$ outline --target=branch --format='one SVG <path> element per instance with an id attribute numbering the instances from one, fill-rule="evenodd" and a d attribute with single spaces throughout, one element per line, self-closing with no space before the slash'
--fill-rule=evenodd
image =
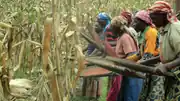
<path id="1" fill-rule="evenodd" d="M 114 72 L 117 73 L 125 75 L 127 75 L 127 71 L 126 73 L 127 69 L 125 67 L 121 67 L 114 64 L 113 62 L 105 60 L 106 59 L 100 58 L 102 59 L 98 58 L 86 58 L 86 62 L 87 61 L 94 64 L 99 66 L 103 68 Z M 131 72 L 132 73 L 128 74 L 128 76 L 140 78 L 145 78 L 144 75 L 140 74 L 141 73 Z"/>

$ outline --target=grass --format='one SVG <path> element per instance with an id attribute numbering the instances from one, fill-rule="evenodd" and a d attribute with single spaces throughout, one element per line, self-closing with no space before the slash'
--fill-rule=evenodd
<path id="1" fill-rule="evenodd" d="M 102 88 L 102 95 L 99 99 L 99 101 L 106 101 L 107 91 L 108 82 L 108 78 L 106 76 L 104 79 L 103 77 L 103 81 L 102 85 L 103 83 Z"/>

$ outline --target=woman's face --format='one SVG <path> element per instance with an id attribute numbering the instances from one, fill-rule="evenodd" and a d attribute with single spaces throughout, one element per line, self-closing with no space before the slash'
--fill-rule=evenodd
<path id="1" fill-rule="evenodd" d="M 97 23 L 98 22 L 100 26 L 105 27 L 106 25 L 106 21 L 105 20 L 97 19 Z"/>
<path id="2" fill-rule="evenodd" d="M 155 25 L 158 29 L 159 28 L 166 25 L 168 21 L 167 20 L 167 13 L 163 12 L 153 12 L 155 13 L 151 13 L 150 16 L 152 20 L 152 21 Z"/>
<path id="3" fill-rule="evenodd" d="M 121 30 L 120 27 L 115 26 L 111 26 L 112 32 L 114 34 L 117 36 L 120 36 L 125 32 Z"/>
<path id="4" fill-rule="evenodd" d="M 138 18 L 135 18 L 133 22 L 132 26 L 137 32 L 141 32 L 144 31 L 144 30 L 147 25 L 145 22 Z"/>

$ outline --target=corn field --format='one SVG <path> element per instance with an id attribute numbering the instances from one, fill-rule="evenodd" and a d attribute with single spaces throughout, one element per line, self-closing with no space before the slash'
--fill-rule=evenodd
<path id="1" fill-rule="evenodd" d="M 119 14 L 121 10 L 126 9 L 133 11 L 145 9 L 152 4 L 156 0 L 0 0 L 0 68 L 0 81 L 0 101 L 70 101 L 71 97 L 76 95 L 76 87 L 78 83 L 80 73 L 85 67 L 83 64 L 84 58 L 85 56 L 82 50 L 88 44 L 80 35 L 80 33 L 84 33 L 88 34 L 91 33 L 91 28 L 95 20 L 98 13 L 104 11 L 108 13 L 111 17 L 115 16 Z M 27 87 L 29 84 L 29 89 L 21 89 L 21 87 L 14 89 L 9 82 L 14 79 L 19 79 L 26 79 L 32 81 L 27 84 Z"/>

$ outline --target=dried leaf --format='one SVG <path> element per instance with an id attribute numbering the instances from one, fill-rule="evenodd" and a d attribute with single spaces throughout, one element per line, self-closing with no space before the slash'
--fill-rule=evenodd
<path id="1" fill-rule="evenodd" d="M 12 28 L 12 25 L 6 23 L 0 22 L 0 27 L 11 28 Z"/>
<path id="2" fill-rule="evenodd" d="M 73 84 L 73 87 L 75 87 L 75 83 L 76 83 L 82 71 L 85 67 L 84 63 L 85 57 L 82 51 L 82 48 L 78 45 L 75 46 L 77 50 L 77 56 L 78 66 L 78 70 L 77 75 Z"/>
<path id="3" fill-rule="evenodd" d="M 1 41 L 4 37 L 4 35 L 1 31 L 0 33 L 0 39 Z"/>
<path id="4" fill-rule="evenodd" d="M 2 49 L 3 45 L 2 41 L 0 41 L 0 52 L 2 52 Z"/>
<path id="5" fill-rule="evenodd" d="M 71 20 L 75 25 L 77 22 L 77 18 L 76 17 L 72 17 Z"/>
<path id="6" fill-rule="evenodd" d="M 17 13 L 19 12 L 15 12 L 11 14 L 11 17 L 13 17 L 19 14 Z"/>
<path id="7" fill-rule="evenodd" d="M 66 33 L 66 37 L 68 37 L 72 36 L 75 32 L 76 31 L 70 31 Z"/>

